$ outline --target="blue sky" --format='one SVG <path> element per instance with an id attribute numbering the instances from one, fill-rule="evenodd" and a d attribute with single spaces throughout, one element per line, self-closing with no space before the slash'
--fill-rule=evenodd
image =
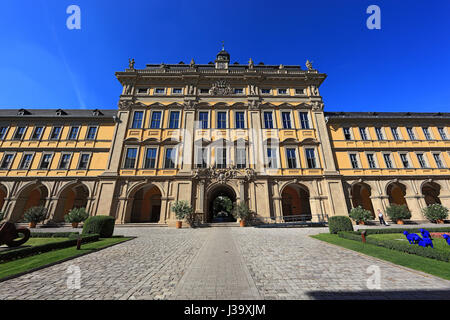
<path id="1" fill-rule="evenodd" d="M 197 63 L 207 63 L 214 60 L 223 40 L 233 62 L 247 63 L 250 57 L 257 63 L 274 64 L 304 64 L 307 59 L 312 60 L 315 68 L 329 75 L 320 89 L 327 111 L 432 111 L 450 112 L 450 35 L 450 1 L 421 0 L 401 1 L 362 0 L 254 1 L 189 1 L 37 0 L 2 0 L 0 11 L 0 108 L 116 108 L 121 88 L 113 73 L 125 69 L 131 56 L 136 60 L 136 68 L 144 68 L 146 63 L 188 63 L 193 57 Z M 381 30 L 366 29 L 366 7 L 376 3 L 381 9 Z M 67 6 L 75 4 L 81 8 L 81 30 L 68 30 L 66 26 Z"/>

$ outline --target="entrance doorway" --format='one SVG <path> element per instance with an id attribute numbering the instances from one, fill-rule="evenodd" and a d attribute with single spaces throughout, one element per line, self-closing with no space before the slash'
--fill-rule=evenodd
<path id="1" fill-rule="evenodd" d="M 231 187 L 224 185 L 215 188 L 209 192 L 208 199 L 208 204 L 206 222 L 236 222 L 236 219 L 233 217 L 232 212 L 234 205 L 236 202 L 236 195 L 234 191 Z"/>

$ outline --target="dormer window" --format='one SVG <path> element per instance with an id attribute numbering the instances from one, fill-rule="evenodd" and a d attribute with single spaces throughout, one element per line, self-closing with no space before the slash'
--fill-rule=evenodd
<path id="1" fill-rule="evenodd" d="M 148 88 L 138 88 L 138 94 L 147 94 L 148 92 Z"/>
<path id="2" fill-rule="evenodd" d="M 165 94 L 165 88 L 155 88 L 155 89 L 154 93 L 157 94 Z"/>
<path id="3" fill-rule="evenodd" d="M 270 94 L 271 93 L 271 89 L 261 89 L 261 93 L 264 94 Z"/>
<path id="4" fill-rule="evenodd" d="M 285 88 L 281 89 L 278 89 L 278 94 L 281 95 L 286 95 L 287 93 L 287 89 L 283 89 Z"/>

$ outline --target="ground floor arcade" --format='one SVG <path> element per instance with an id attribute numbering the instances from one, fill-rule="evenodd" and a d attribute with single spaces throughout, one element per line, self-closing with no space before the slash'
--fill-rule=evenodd
<path id="1" fill-rule="evenodd" d="M 65 215 L 73 208 L 86 208 L 90 215 L 114 215 L 118 224 L 133 223 L 157 223 L 174 224 L 176 219 L 170 208 L 175 201 L 184 200 L 189 202 L 202 222 L 216 221 L 218 212 L 229 211 L 229 205 L 226 210 L 217 206 L 217 199 L 225 199 L 232 203 L 245 201 L 251 210 L 257 213 L 257 218 L 264 222 L 268 222 L 289 217 L 298 217 L 315 222 L 324 221 L 330 216 L 347 214 L 351 208 L 361 206 L 374 214 L 378 208 L 384 211 L 391 204 L 406 204 L 412 214 L 412 220 L 425 220 L 422 214 L 422 208 L 437 202 L 450 208 L 450 179 L 429 179 L 412 178 L 406 179 L 344 179 L 339 178 L 291 179 L 270 177 L 249 179 L 242 177 L 234 177 L 230 179 L 194 179 L 190 178 L 150 179 L 82 179 L 66 181 L 58 180 L 4 181 L 0 182 L 0 210 L 5 213 L 8 220 L 16 222 L 21 221 L 26 210 L 34 206 L 45 206 L 48 210 L 48 221 L 63 222 Z"/>

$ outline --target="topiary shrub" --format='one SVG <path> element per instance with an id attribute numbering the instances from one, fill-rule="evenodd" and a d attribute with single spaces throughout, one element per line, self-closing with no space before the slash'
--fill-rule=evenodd
<path id="1" fill-rule="evenodd" d="M 406 205 L 400 205 L 392 204 L 392 205 L 386 208 L 386 212 L 389 217 L 392 221 L 396 221 L 400 220 L 409 219 L 411 218 L 411 214 L 409 210 Z"/>
<path id="2" fill-rule="evenodd" d="M 445 207 L 439 204 L 436 203 L 422 209 L 422 211 L 424 215 L 428 220 L 432 222 L 436 222 L 438 220 L 443 220 L 447 219 L 449 210 Z"/>
<path id="3" fill-rule="evenodd" d="M 358 207 L 351 209 L 350 214 L 349 212 L 349 217 L 353 220 L 357 222 L 363 221 L 364 223 L 372 219 L 372 214 L 370 211 L 363 208 L 361 207 L 363 206 L 358 206 Z"/>
<path id="4" fill-rule="evenodd" d="M 99 234 L 101 238 L 108 238 L 112 237 L 114 231 L 115 223 L 115 218 L 111 216 L 104 216 L 100 215 L 98 216 L 89 217 L 84 223 L 82 231 L 82 235 L 89 234 Z"/>
<path id="5" fill-rule="evenodd" d="M 24 218 L 25 222 L 31 222 L 38 223 L 44 221 L 47 215 L 48 210 L 44 207 L 40 206 L 36 207 L 32 207 L 27 210 L 24 215 Z"/>
<path id="6" fill-rule="evenodd" d="M 345 216 L 331 216 L 333 217 L 329 217 L 328 221 L 329 231 L 332 234 L 336 234 L 341 231 L 353 231 L 353 226 L 351 221 L 349 217 Z"/>
<path id="7" fill-rule="evenodd" d="M 85 221 L 89 216 L 89 214 L 87 213 L 85 208 L 73 208 L 73 209 L 69 211 L 69 212 L 64 218 L 66 222 L 71 223 L 79 223 Z"/>

